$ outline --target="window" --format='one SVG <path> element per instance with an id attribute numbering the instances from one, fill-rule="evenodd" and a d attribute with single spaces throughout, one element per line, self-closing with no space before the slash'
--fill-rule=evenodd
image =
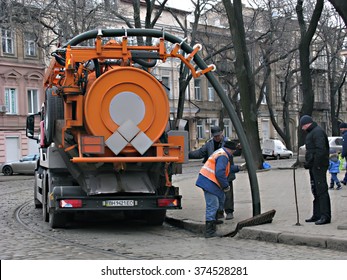
<path id="1" fill-rule="evenodd" d="M 30 89 L 27 91 L 28 105 L 28 113 L 31 114 L 37 113 L 39 111 L 38 104 L 38 90 L 36 89 Z"/>
<path id="2" fill-rule="evenodd" d="M 9 30 L 2 29 L 1 33 L 2 39 L 2 52 L 6 54 L 14 54 L 14 41 L 13 32 L 12 32 Z"/>
<path id="3" fill-rule="evenodd" d="M 170 77 L 166 76 L 163 76 L 162 79 L 162 83 L 164 86 L 164 88 L 169 98 L 169 99 L 173 99 L 173 94 L 171 90 Z"/>
<path id="4" fill-rule="evenodd" d="M 279 92 L 281 97 L 283 98 L 285 94 L 285 85 L 284 81 L 280 81 L 279 84 Z"/>
<path id="5" fill-rule="evenodd" d="M 194 86 L 195 96 L 195 100 L 201 101 L 202 100 L 201 91 L 201 80 L 196 79 L 195 81 L 194 79 Z"/>
<path id="6" fill-rule="evenodd" d="M 222 83 L 222 87 L 225 94 L 226 95 L 228 95 L 228 90 L 229 92 L 228 88 L 228 84 L 226 83 Z"/>
<path id="7" fill-rule="evenodd" d="M 230 119 L 225 119 L 223 120 L 224 126 L 224 136 L 228 138 L 231 137 L 232 131 Z"/>
<path id="8" fill-rule="evenodd" d="M 37 54 L 36 48 L 35 35 L 32 33 L 27 33 L 29 32 L 25 33 L 25 55 L 28 56 L 36 56 Z"/>
<path id="9" fill-rule="evenodd" d="M 214 90 L 213 86 L 209 83 L 208 84 L 208 101 L 213 101 L 215 100 L 214 95 L 215 97 Z"/>
<path id="10" fill-rule="evenodd" d="M 202 120 L 198 120 L 197 123 L 197 137 L 198 139 L 202 139 L 204 138 L 203 127 Z"/>
<path id="11" fill-rule="evenodd" d="M 17 114 L 17 93 L 15 88 L 5 88 L 5 104 L 7 108 L 7 113 L 10 114 Z"/>
<path id="12" fill-rule="evenodd" d="M 265 85 L 263 92 L 263 96 L 261 102 L 262 105 L 266 105 L 267 104 L 266 99 L 267 89 Z"/>
<path id="13" fill-rule="evenodd" d="M 38 155 L 34 154 L 33 155 L 29 155 L 25 156 L 20 160 L 22 161 L 33 161 L 37 159 L 38 157 Z"/>
<path id="14" fill-rule="evenodd" d="M 185 93 L 185 98 L 186 100 L 190 100 L 190 89 L 189 84 L 186 88 Z"/>

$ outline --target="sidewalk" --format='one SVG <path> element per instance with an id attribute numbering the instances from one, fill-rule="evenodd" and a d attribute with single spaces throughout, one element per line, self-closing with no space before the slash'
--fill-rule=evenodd
<path id="1" fill-rule="evenodd" d="M 313 198 L 310 188 L 308 171 L 300 167 L 295 171 L 299 220 L 297 216 L 293 175 L 293 170 L 290 166 L 296 160 L 286 161 L 285 166 L 279 161 L 268 161 L 272 166 L 271 170 L 257 172 L 261 207 L 261 214 L 275 208 L 276 212 L 272 223 L 256 226 L 242 228 L 234 238 L 241 238 L 296 245 L 303 245 L 327 248 L 347 252 L 347 187 L 343 186 L 342 190 L 329 190 L 331 200 L 332 220 L 330 224 L 324 225 L 317 225 L 305 222 L 306 219 L 312 216 L 312 204 Z M 202 190 L 194 185 L 200 165 L 195 162 L 197 166 L 197 172 L 179 175 L 174 176 L 174 185 L 179 187 L 182 195 L 182 210 L 170 210 L 167 214 L 167 222 L 173 225 L 181 227 L 199 234 L 203 234 L 205 226 L 205 203 Z M 225 234 L 234 231 L 238 222 L 252 217 L 252 204 L 251 191 L 247 172 L 238 172 L 234 184 L 234 196 L 235 206 L 234 219 L 228 221 L 224 219 L 224 224 L 217 226 L 217 233 Z"/>

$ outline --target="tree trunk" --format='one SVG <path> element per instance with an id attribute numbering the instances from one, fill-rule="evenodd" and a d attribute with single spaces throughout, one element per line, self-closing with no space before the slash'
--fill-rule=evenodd
<path id="1" fill-rule="evenodd" d="M 300 31 L 301 36 L 299 46 L 299 55 L 301 75 L 301 86 L 303 97 L 303 103 L 302 107 L 300 111 L 300 116 L 305 115 L 312 115 L 314 102 L 314 92 L 313 92 L 311 75 L 310 66 L 310 48 L 311 42 L 316 30 L 323 8 L 324 4 L 324 0 L 317 0 L 307 31 L 303 10 L 303 0 L 297 0 L 296 10 Z M 298 129 L 298 142 L 299 146 L 304 145 L 304 136 L 303 132 L 299 126 Z"/>
<path id="2" fill-rule="evenodd" d="M 234 44 L 236 59 L 235 66 L 237 79 L 239 84 L 241 99 L 242 113 L 243 115 L 245 131 L 248 136 L 248 139 L 253 157 L 254 163 L 258 168 L 262 168 L 263 159 L 261 149 L 258 129 L 257 108 L 255 92 L 255 85 L 248 54 L 245 37 L 245 33 L 242 12 L 242 5 L 241 0 L 234 0 L 232 5 L 231 0 L 223 0 L 223 2 L 227 15 L 232 38 Z"/>

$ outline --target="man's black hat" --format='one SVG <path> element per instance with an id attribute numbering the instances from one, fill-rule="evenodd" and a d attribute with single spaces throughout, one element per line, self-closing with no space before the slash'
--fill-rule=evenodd
<path id="1" fill-rule="evenodd" d="M 300 125 L 301 127 L 305 125 L 313 122 L 313 121 L 312 117 L 307 115 L 303 115 L 300 119 Z"/>
<path id="2" fill-rule="evenodd" d="M 236 150 L 237 148 L 237 144 L 235 142 L 231 141 L 226 141 L 223 147 L 233 150 Z"/>
<path id="3" fill-rule="evenodd" d="M 220 127 L 216 126 L 211 128 L 211 132 L 213 136 L 217 136 L 222 134 L 222 131 Z"/>

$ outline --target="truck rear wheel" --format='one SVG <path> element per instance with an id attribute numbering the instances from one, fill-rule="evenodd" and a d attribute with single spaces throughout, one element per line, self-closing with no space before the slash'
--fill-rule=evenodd
<path id="1" fill-rule="evenodd" d="M 51 228 L 64 228 L 66 227 L 67 219 L 67 214 L 65 213 L 59 213 L 54 210 L 55 209 L 50 209 L 49 214 L 49 224 Z"/>
<path id="2" fill-rule="evenodd" d="M 166 209 L 162 209 L 164 210 L 149 210 L 145 211 L 144 216 L 145 219 L 148 225 L 157 226 L 161 226 L 165 220 L 166 214 Z"/>
<path id="3" fill-rule="evenodd" d="M 47 222 L 49 221 L 48 206 L 48 182 L 47 173 L 45 170 L 43 174 L 44 178 L 43 180 L 42 195 L 42 207 L 43 221 Z"/>
<path id="4" fill-rule="evenodd" d="M 34 177 L 35 175 L 34 188 L 34 203 L 35 209 L 42 208 L 42 204 L 40 200 L 36 197 L 38 197 L 38 186 L 37 186 L 38 184 L 37 179 L 38 173 L 36 170 Z"/>
<path id="5" fill-rule="evenodd" d="M 55 128 L 55 121 L 64 118 L 64 104 L 63 100 L 60 96 L 56 95 L 53 95 L 54 92 L 56 88 L 47 88 L 46 91 L 45 113 L 44 116 L 44 127 L 45 143 L 48 147 L 52 142 Z"/>

